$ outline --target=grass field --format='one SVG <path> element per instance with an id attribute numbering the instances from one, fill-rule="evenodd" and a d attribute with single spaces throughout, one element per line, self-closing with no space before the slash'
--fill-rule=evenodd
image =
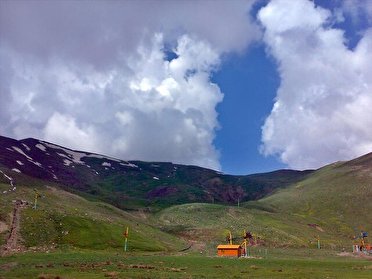
<path id="1" fill-rule="evenodd" d="M 139 253 L 133 252 L 125 253 L 119 250 L 103 251 L 78 250 L 72 251 L 59 251 L 51 253 L 26 253 L 8 257 L 0 258 L 0 278 L 77 278 L 93 279 L 98 278 L 310 278 L 372 278 L 372 261 L 350 258 L 338 257 L 331 251 L 303 250 L 305 249 L 290 250 L 277 249 L 271 250 L 261 258 L 221 258 L 214 256 L 191 254 Z M 258 251 L 251 252 L 258 255 Z"/>

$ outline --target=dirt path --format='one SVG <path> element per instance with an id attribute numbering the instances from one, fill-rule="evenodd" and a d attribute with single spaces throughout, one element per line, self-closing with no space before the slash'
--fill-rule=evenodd
<path id="1" fill-rule="evenodd" d="M 16 200 L 14 207 L 12 218 L 12 222 L 10 228 L 10 233 L 7 239 L 7 240 L 6 244 L 1 247 L 0 253 L 3 257 L 3 255 L 8 255 L 14 252 L 20 251 L 24 248 L 20 245 L 19 241 L 20 219 L 20 212 L 23 208 L 27 206 L 27 202 L 20 200 Z"/>

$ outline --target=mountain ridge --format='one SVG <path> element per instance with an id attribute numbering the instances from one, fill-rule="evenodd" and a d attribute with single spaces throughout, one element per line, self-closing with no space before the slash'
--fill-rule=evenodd
<path id="1" fill-rule="evenodd" d="M 218 202 L 228 204 L 259 199 L 271 193 L 278 188 L 285 187 L 304 178 L 313 171 L 278 170 L 273 172 L 247 175 L 230 175 L 197 166 L 176 164 L 168 162 L 157 162 L 127 161 L 99 154 L 74 150 L 40 140 L 29 138 L 18 141 L 10 138 L 0 136 L 0 165 L 12 171 L 12 174 L 20 179 L 24 175 L 59 184 L 66 190 L 81 193 L 110 203 L 120 208 L 126 209 L 142 207 L 149 207 L 160 208 L 173 204 L 180 204 L 190 202 Z"/>

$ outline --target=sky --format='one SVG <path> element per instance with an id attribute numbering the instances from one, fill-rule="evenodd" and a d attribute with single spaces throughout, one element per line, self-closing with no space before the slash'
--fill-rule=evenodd
<path id="1" fill-rule="evenodd" d="M 372 151 L 372 0 L 304 0 L 164 1 L 68 1 L 0 0 L 0 135 L 19 139 L 33 137 L 75 149 L 104 154 L 127 160 L 161 161 L 202 166 L 232 174 L 246 174 L 286 168 L 299 169 L 315 169 L 338 160 L 348 160 Z"/>

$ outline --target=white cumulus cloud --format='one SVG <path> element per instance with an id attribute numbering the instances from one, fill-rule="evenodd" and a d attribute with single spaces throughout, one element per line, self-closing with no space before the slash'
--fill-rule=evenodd
<path id="1" fill-rule="evenodd" d="M 211 82 L 210 77 L 220 64 L 221 54 L 232 52 L 241 52 L 253 41 L 259 37 L 259 30 L 248 15 L 254 0 L 226 2 L 221 1 L 83 1 L 2 1 L 0 12 L 0 134 L 18 138 L 31 137 L 39 138 L 77 149 L 103 153 L 125 159 L 156 160 L 198 165 L 219 169 L 219 156 L 213 142 L 218 125 L 216 106 L 224 97 L 219 87 Z M 174 59 L 168 58 L 170 51 Z"/>
<path id="2" fill-rule="evenodd" d="M 277 155 L 285 163 L 294 168 L 315 168 L 337 160 L 346 160 L 372 151 L 372 63 L 372 29 L 366 30 L 358 44 L 354 49 L 350 49 L 346 46 L 344 32 L 331 26 L 332 15 L 330 11 L 322 8 L 309 1 L 274 0 L 259 11 L 258 17 L 264 28 L 264 40 L 269 54 L 274 57 L 277 62 L 281 83 L 277 93 L 274 106 L 262 129 L 262 152 L 267 155 Z"/>
<path id="3" fill-rule="evenodd" d="M 14 71 L 13 78 L 17 83 L 12 84 L 12 93 L 21 94 L 21 98 L 14 98 L 11 119 L 11 130 L 17 137 L 28 136 L 41 137 L 48 141 L 74 148 L 103 153 L 127 159 L 135 159 L 167 161 L 200 165 L 216 169 L 220 168 L 217 151 L 213 145 L 215 130 L 218 126 L 216 106 L 224 98 L 217 85 L 210 82 L 210 74 L 220 63 L 219 53 L 205 41 L 195 40 L 186 35 L 180 37 L 174 50 L 177 57 L 169 61 L 165 59 L 163 35 L 155 33 L 151 45 L 139 45 L 137 51 L 124 60 L 124 71 L 119 68 L 103 73 L 90 67 L 83 69 L 67 65 L 61 61 L 56 61 L 49 67 L 42 64 L 23 65 L 17 58 L 13 58 L 13 66 L 17 69 L 23 68 L 23 71 Z"/>

